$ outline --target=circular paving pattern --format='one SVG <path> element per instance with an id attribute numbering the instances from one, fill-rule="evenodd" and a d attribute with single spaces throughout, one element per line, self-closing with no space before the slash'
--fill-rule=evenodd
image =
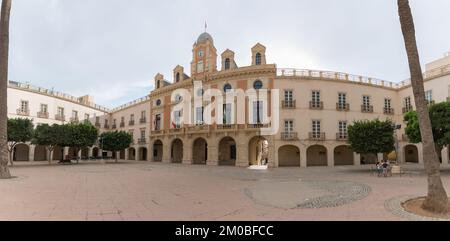
<path id="1" fill-rule="evenodd" d="M 385 204 L 385 208 L 390 212 L 399 217 L 407 219 L 411 221 L 449 221 L 448 219 L 444 219 L 428 217 L 421 216 L 408 212 L 403 208 L 402 204 L 412 199 L 414 199 L 420 197 L 420 195 L 406 195 L 408 196 L 403 196 L 395 197 L 386 201 Z"/>
<path id="2" fill-rule="evenodd" d="M 367 185 L 348 181 L 300 181 L 295 182 L 291 181 L 285 182 L 260 182 L 256 185 L 245 190 L 245 194 L 255 202 L 262 205 L 285 209 L 315 209 L 336 207 L 348 204 L 363 199 L 369 195 L 371 191 L 371 187 Z"/>

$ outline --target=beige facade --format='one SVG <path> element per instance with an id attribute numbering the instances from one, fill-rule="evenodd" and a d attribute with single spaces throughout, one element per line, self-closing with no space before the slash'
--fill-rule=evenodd
<path id="1" fill-rule="evenodd" d="M 121 159 L 204 165 L 227 165 L 244 167 L 267 163 L 272 167 L 296 166 L 300 167 L 354 165 L 368 164 L 372 158 L 365 154 L 352 153 L 346 141 L 347 136 L 346 127 L 357 120 L 390 119 L 402 125 L 402 129 L 396 132 L 399 162 L 423 162 L 421 144 L 409 144 L 404 134 L 403 113 L 414 109 L 414 101 L 409 80 L 397 83 L 337 72 L 312 70 L 284 69 L 268 62 L 266 56 L 266 47 L 258 43 L 249 50 L 250 66 L 238 66 L 234 59 L 235 53 L 227 48 L 219 57 L 213 39 L 208 33 L 203 33 L 193 45 L 190 77 L 181 66 L 176 66 L 172 74 L 173 80 L 169 81 L 161 74 L 155 75 L 155 88 L 148 96 L 112 110 L 94 122 L 102 131 L 123 130 L 133 134 L 134 142 L 132 147 L 114 155 L 119 155 Z M 273 103 L 270 98 L 260 104 L 246 101 L 243 113 L 238 113 L 237 100 L 230 104 L 225 120 L 232 119 L 230 123 L 218 124 L 214 122 L 208 125 L 198 114 L 211 103 L 216 102 L 215 98 L 203 98 L 204 93 L 214 89 L 224 93 L 229 89 L 246 91 L 254 88 L 258 88 L 279 91 L 279 109 L 275 110 L 271 108 Z M 427 65 L 425 87 L 430 103 L 448 101 L 450 94 L 450 55 Z M 253 123 L 255 106 L 270 117 L 279 112 L 278 132 L 270 135 L 263 135 L 260 129 L 274 124 Z M 183 112 L 177 120 L 174 110 L 179 103 L 185 103 L 175 94 L 180 90 L 188 90 L 191 100 L 201 98 L 202 107 L 190 103 L 190 113 Z M 441 154 L 443 164 L 448 164 L 448 147 Z M 202 82 L 202 91 L 194 89 L 194 82 Z M 246 122 L 234 124 L 239 115 Z M 217 111 L 213 111 L 212 119 L 218 121 Z M 384 154 L 378 154 L 377 158 L 383 158 Z M 92 155 L 93 149 L 87 152 Z"/>

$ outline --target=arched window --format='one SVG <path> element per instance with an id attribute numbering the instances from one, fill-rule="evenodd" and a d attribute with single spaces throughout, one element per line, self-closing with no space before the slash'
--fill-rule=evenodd
<path id="1" fill-rule="evenodd" d="M 180 80 L 180 73 L 177 73 L 176 76 L 176 82 L 179 82 Z"/>
<path id="2" fill-rule="evenodd" d="M 262 55 L 259 53 L 257 53 L 255 57 L 255 64 L 257 65 L 261 65 L 262 63 Z"/>
<path id="3" fill-rule="evenodd" d="M 161 104 L 161 100 L 159 98 L 156 102 L 156 106 L 160 106 Z"/>
<path id="4" fill-rule="evenodd" d="M 229 70 L 230 68 L 230 60 L 231 59 L 227 58 L 225 60 L 225 70 Z"/>
<path id="5" fill-rule="evenodd" d="M 254 89 L 257 90 L 261 89 L 263 86 L 263 84 L 261 80 L 256 80 L 253 85 Z"/>
<path id="6" fill-rule="evenodd" d="M 232 86 L 231 85 L 227 83 L 228 84 L 225 84 L 223 88 L 224 92 L 227 92 L 231 90 L 232 88 Z"/>

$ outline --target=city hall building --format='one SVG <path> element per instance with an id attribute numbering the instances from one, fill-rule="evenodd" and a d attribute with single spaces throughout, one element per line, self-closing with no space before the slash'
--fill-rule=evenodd
<path id="1" fill-rule="evenodd" d="M 248 57 L 252 60 L 250 66 L 240 66 L 235 60 L 235 53 L 228 49 L 219 54 L 216 49 L 211 35 L 205 32 L 199 36 L 192 49 L 192 60 L 189 73 L 181 66 L 176 66 L 169 79 L 158 73 L 154 79 L 155 89 L 147 96 L 114 109 L 109 109 L 96 105 L 91 96 L 77 97 L 17 82 L 10 81 L 8 91 L 8 109 L 10 118 L 31 118 L 35 125 L 41 123 L 58 124 L 88 120 L 102 132 L 119 130 L 129 132 L 134 140 L 131 147 L 117 153 L 105 153 L 97 146 L 84 149 L 79 154 L 66 147 L 55 150 L 52 155 L 53 160 L 60 160 L 61 154 L 85 158 L 117 155 L 120 159 L 127 160 L 206 165 L 223 165 L 245 167 L 267 163 L 271 167 L 293 166 L 298 167 L 354 165 L 370 164 L 370 155 L 354 153 L 347 144 L 347 127 L 357 120 L 390 119 L 394 122 L 402 125 L 402 129 L 395 131 L 399 162 L 423 163 L 422 144 L 410 144 L 404 131 L 403 114 L 415 109 L 410 81 L 396 83 L 338 72 L 280 68 L 275 64 L 268 63 L 266 59 L 266 47 L 259 43 L 252 47 Z M 428 64 L 424 73 L 426 97 L 430 104 L 450 101 L 450 54 L 445 57 Z M 216 104 L 217 99 L 203 96 L 210 90 L 221 91 L 224 95 L 233 90 L 254 90 L 278 90 L 277 98 L 270 92 L 265 100 L 247 98 L 242 104 L 236 99 L 224 102 L 218 116 L 218 109 L 212 111 L 213 119 L 221 116 L 223 120 L 209 124 L 204 118 L 205 107 Z M 23 143 L 16 147 L 14 157 L 15 161 L 46 161 L 46 151 L 44 147 Z M 201 98 L 200 105 L 189 102 L 174 93 L 186 89 L 192 99 Z M 445 147 L 440 154 L 443 164 L 449 164 L 449 149 Z M 188 103 L 190 113 L 174 110 L 181 103 Z M 271 123 L 261 122 L 262 115 L 271 117 Z M 273 127 L 276 132 L 268 134 L 261 130 Z M 201 89 L 195 89 L 194 83 L 201 83 Z M 245 122 L 237 122 L 236 118 L 242 118 Z M 386 155 L 379 153 L 378 160 Z M 273 122 L 275 114 L 278 118 Z"/>

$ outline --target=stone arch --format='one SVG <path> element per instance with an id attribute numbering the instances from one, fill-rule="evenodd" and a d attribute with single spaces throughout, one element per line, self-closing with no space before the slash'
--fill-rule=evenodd
<path id="1" fill-rule="evenodd" d="M 183 157 L 183 143 L 178 137 L 177 139 L 173 140 L 171 147 L 171 157 L 172 163 L 182 163 Z"/>
<path id="2" fill-rule="evenodd" d="M 231 137 L 225 137 L 220 140 L 219 144 L 218 153 L 219 165 L 228 166 L 235 166 L 236 164 L 237 150 L 237 146 L 235 140 Z"/>
<path id="3" fill-rule="evenodd" d="M 34 161 L 47 161 L 47 151 L 45 146 L 38 145 L 35 147 L 34 154 Z"/>
<path id="4" fill-rule="evenodd" d="M 291 145 L 283 145 L 285 146 L 281 146 L 278 150 L 278 166 L 281 167 L 300 167 L 300 150 L 297 146 Z"/>
<path id="5" fill-rule="evenodd" d="M 406 145 L 404 148 L 405 162 L 415 163 L 419 163 L 419 159 L 418 150 L 417 146 L 413 145 Z"/>
<path id="6" fill-rule="evenodd" d="M 208 146 L 207 141 L 203 138 L 198 138 L 194 141 L 193 146 L 193 164 L 206 164 L 207 159 L 208 155 Z"/>
<path id="7" fill-rule="evenodd" d="M 121 150 L 119 154 L 119 159 L 121 160 L 125 160 L 126 159 L 125 154 L 125 150 Z"/>
<path id="8" fill-rule="evenodd" d="M 350 165 L 354 165 L 354 157 L 353 152 L 350 147 L 351 146 L 345 145 L 340 145 L 342 146 L 337 146 L 334 150 L 334 161 L 335 166 Z"/>
<path id="9" fill-rule="evenodd" d="M 29 161 L 29 153 L 30 149 L 28 145 L 23 143 L 19 143 L 21 144 L 17 144 L 14 148 L 13 159 L 15 161 Z"/>
<path id="10" fill-rule="evenodd" d="M 62 160 L 63 158 L 63 154 L 64 148 L 60 147 L 61 146 L 56 146 L 53 151 L 53 160 Z"/>
<path id="11" fill-rule="evenodd" d="M 249 154 L 249 164 L 250 166 L 255 165 L 264 165 L 268 163 L 268 151 L 269 153 L 268 147 L 269 143 L 267 139 L 263 137 L 259 136 L 257 136 L 252 138 L 249 142 L 249 150 L 248 148 Z"/>
<path id="12" fill-rule="evenodd" d="M 132 147 L 131 146 L 128 150 L 128 155 L 127 159 L 130 160 L 136 160 L 136 149 Z"/>
<path id="13" fill-rule="evenodd" d="M 156 140 L 153 144 L 153 161 L 156 162 L 162 162 L 163 156 L 163 142 L 160 140 Z"/>
<path id="14" fill-rule="evenodd" d="M 308 167 L 313 166 L 326 166 L 328 165 L 327 158 L 327 149 L 325 146 L 321 145 L 312 145 L 314 146 L 310 146 L 307 150 L 307 165 Z"/>
<path id="15" fill-rule="evenodd" d="M 83 148 L 81 151 L 81 159 L 88 160 L 89 158 L 89 148 Z"/>
<path id="16" fill-rule="evenodd" d="M 94 147 L 92 151 L 92 155 L 94 158 L 98 158 L 99 156 L 99 148 L 98 147 Z"/>
<path id="17" fill-rule="evenodd" d="M 139 159 L 137 160 L 142 161 L 147 161 L 147 155 L 148 157 L 147 148 L 145 147 L 140 147 L 138 153 L 138 157 Z"/>

